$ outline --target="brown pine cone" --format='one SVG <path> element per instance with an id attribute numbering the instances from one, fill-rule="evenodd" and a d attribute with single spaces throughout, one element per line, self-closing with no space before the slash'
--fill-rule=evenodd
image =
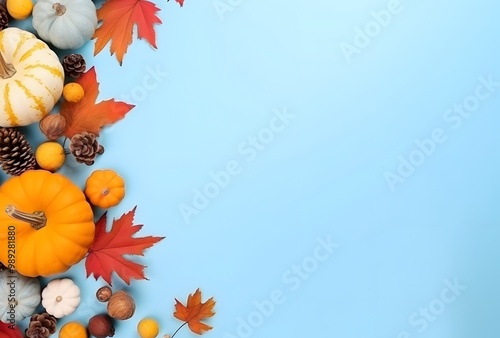
<path id="1" fill-rule="evenodd" d="M 47 313 L 43 313 L 41 314 L 35 314 L 30 318 L 30 322 L 28 327 L 25 332 L 26 338 L 48 338 L 52 334 L 56 332 L 56 322 L 57 322 L 56 318 L 52 316 Z"/>
<path id="2" fill-rule="evenodd" d="M 10 128 L 0 127 L 0 161 L 1 169 L 8 174 L 15 176 L 21 175 L 24 171 L 28 170 L 35 169 L 36 165 L 36 160 L 33 154 L 32 148 L 31 146 L 23 134 L 15 128 Z"/>
<path id="3" fill-rule="evenodd" d="M 79 77 L 80 77 L 81 74 L 85 72 L 86 68 L 86 62 L 82 55 L 80 54 L 71 54 L 64 56 L 62 64 L 66 74 L 67 75 L 75 79 Z"/>
<path id="4" fill-rule="evenodd" d="M 8 13 L 5 7 L 0 5 L 0 30 L 2 30 L 8 27 L 9 23 L 9 18 Z"/>
<path id="5" fill-rule="evenodd" d="M 78 163 L 84 163 L 89 166 L 94 164 L 94 160 L 97 154 L 101 155 L 104 153 L 104 149 L 102 145 L 98 145 L 97 136 L 91 133 L 87 132 L 83 132 L 75 135 L 71 138 L 69 146 L 70 151 L 75 158 Z"/>

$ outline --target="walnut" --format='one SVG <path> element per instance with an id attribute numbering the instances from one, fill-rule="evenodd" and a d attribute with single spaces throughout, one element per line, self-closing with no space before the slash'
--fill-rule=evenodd
<path id="1" fill-rule="evenodd" d="M 49 114 L 42 119 L 39 123 L 39 127 L 42 133 L 46 136 L 48 140 L 55 140 L 61 136 L 62 136 L 65 130 L 67 125 L 66 120 L 63 115 L 57 114 Z"/>

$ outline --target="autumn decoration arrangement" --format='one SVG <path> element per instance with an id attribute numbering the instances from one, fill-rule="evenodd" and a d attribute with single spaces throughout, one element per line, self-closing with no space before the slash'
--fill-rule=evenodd
<path id="1" fill-rule="evenodd" d="M 137 334 L 140 338 L 173 337 L 185 325 L 198 336 L 213 328 L 203 321 L 214 315 L 214 298 L 203 301 L 200 288 L 188 296 L 186 304 L 174 298 L 173 317 L 180 321 L 179 327 L 169 336 L 156 317 L 137 318 L 136 302 L 129 290 L 112 289 L 113 274 L 129 286 L 132 280 L 146 280 L 145 266 L 133 261 L 134 256 L 144 256 L 144 251 L 164 239 L 160 236 L 136 236 L 143 226 L 134 224 L 135 207 L 117 219 L 113 219 L 108 231 L 107 210 L 120 204 L 126 195 L 126 182 L 119 169 L 95 169 L 81 187 L 59 171 L 71 160 L 77 166 L 93 166 L 106 151 L 99 139 L 101 129 L 124 118 L 135 106 L 113 99 L 99 100 L 99 86 L 96 67 L 75 50 L 93 42 L 95 56 L 107 47 L 121 66 L 137 30 L 137 39 L 143 39 L 156 49 L 155 27 L 162 23 L 158 16 L 159 9 L 152 1 L 144 0 L 0 0 L 0 167 L 7 177 L 0 185 L 0 338 L 46 338 L 58 332 L 58 338 L 102 338 L 115 336 L 126 337 L 136 336 L 114 329 L 117 321 L 136 320 Z M 86 275 L 107 283 L 96 290 L 94 302 L 106 303 L 106 312 L 94 314 L 83 322 L 73 317 L 82 301 L 80 288 L 72 279 L 61 276 L 79 262 L 85 265 Z M 38 144 L 30 144 L 26 132 L 39 133 L 43 141 Z M 184 0 L 175 0 L 182 8 Z"/>

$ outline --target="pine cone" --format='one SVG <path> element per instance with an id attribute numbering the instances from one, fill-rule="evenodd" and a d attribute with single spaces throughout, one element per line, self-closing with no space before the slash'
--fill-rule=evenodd
<path id="1" fill-rule="evenodd" d="M 4 6 L 0 6 L 0 30 L 2 30 L 8 27 L 9 23 L 9 17 L 6 9 Z"/>
<path id="2" fill-rule="evenodd" d="M 69 54 L 64 57 L 63 60 L 62 64 L 66 74 L 75 79 L 79 77 L 86 69 L 86 64 L 85 60 L 81 54 Z"/>
<path id="3" fill-rule="evenodd" d="M 56 318 L 52 316 L 47 313 L 40 314 L 36 314 L 31 317 L 29 325 L 25 332 L 26 338 L 48 338 L 52 334 L 56 332 L 56 322 L 57 322 Z"/>
<path id="4" fill-rule="evenodd" d="M 83 132 L 75 135 L 71 138 L 69 147 L 72 154 L 75 158 L 78 163 L 84 163 L 87 165 L 94 165 L 94 160 L 97 154 L 101 155 L 104 153 L 104 149 L 102 145 L 98 145 L 97 136 L 91 133 Z"/>
<path id="5" fill-rule="evenodd" d="M 36 161 L 29 143 L 21 132 L 14 128 L 10 128 L 0 127 L 0 159 L 1 169 L 5 171 L 8 174 L 17 176 L 28 170 L 36 168 Z"/>

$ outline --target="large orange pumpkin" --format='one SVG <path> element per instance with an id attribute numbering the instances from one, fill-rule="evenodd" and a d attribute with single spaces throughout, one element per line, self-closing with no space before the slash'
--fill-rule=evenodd
<path id="1" fill-rule="evenodd" d="M 63 272 L 73 265 L 79 262 L 85 255 L 94 238 L 95 226 L 92 209 L 81 190 L 67 178 L 63 175 L 42 170 L 29 170 L 18 176 L 9 178 L 0 188 L 0 249 L 0 261 L 5 265 L 13 264 L 16 270 L 22 275 L 31 277 L 40 276 L 47 276 Z M 14 248 L 9 252 L 8 248 Z"/>

